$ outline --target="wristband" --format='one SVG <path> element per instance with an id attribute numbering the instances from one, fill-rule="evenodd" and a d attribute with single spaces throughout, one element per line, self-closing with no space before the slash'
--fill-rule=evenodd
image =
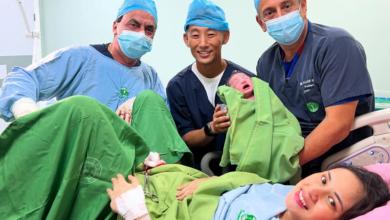
<path id="1" fill-rule="evenodd" d="M 135 188 L 131 190 L 125 192 L 115 199 L 116 205 L 117 203 L 118 212 L 123 218 L 131 220 L 138 218 L 146 214 L 148 214 L 148 211 L 146 207 L 144 193 L 142 189 L 141 185 L 140 185 Z"/>

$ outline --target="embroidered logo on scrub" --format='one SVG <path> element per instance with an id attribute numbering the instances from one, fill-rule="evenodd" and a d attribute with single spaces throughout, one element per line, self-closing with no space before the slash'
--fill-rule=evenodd
<path id="1" fill-rule="evenodd" d="M 252 215 L 248 215 L 246 214 L 242 216 L 241 219 L 242 220 L 256 220 L 256 217 Z"/>
<path id="2" fill-rule="evenodd" d="M 119 98 L 127 98 L 129 94 L 129 93 L 125 87 L 121 87 L 120 92 Z"/>
<path id="3" fill-rule="evenodd" d="M 97 181 L 101 174 L 102 170 L 102 166 L 100 162 L 96 158 L 88 157 L 87 157 L 84 163 L 84 166 L 81 175 L 80 179 L 80 183 L 87 184 L 91 184 Z"/>
<path id="4" fill-rule="evenodd" d="M 255 216 L 250 214 L 245 214 L 245 210 L 240 210 L 240 212 L 237 218 L 237 220 L 257 220 Z"/>
<path id="5" fill-rule="evenodd" d="M 313 102 L 309 102 L 306 104 L 308 109 L 309 109 L 309 111 L 314 113 L 318 111 L 319 107 L 319 105 L 317 103 Z"/>

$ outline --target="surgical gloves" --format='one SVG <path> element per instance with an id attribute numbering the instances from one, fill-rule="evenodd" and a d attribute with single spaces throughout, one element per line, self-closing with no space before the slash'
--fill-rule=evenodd
<path id="1" fill-rule="evenodd" d="M 38 108 L 35 102 L 35 101 L 30 98 L 22 98 L 15 102 L 14 106 L 13 104 L 12 112 L 15 118 L 16 119 L 17 119 L 23 116 L 38 110 Z"/>

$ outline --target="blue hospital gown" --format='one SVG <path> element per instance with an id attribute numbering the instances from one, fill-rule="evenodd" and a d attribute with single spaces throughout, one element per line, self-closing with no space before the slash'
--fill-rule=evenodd
<path id="1" fill-rule="evenodd" d="M 35 102 L 48 100 L 55 97 L 59 100 L 76 95 L 84 95 L 93 98 L 102 103 L 114 111 L 124 102 L 145 90 L 154 90 L 159 94 L 167 101 L 163 86 L 155 70 L 150 66 L 142 61 L 139 66 L 131 67 L 125 66 L 107 57 L 99 52 L 91 46 L 72 46 L 58 50 L 49 55 L 41 61 L 26 68 L 14 67 L 13 72 L 8 75 L 3 84 L 3 92 L 0 97 L 0 117 L 6 121 L 10 121 L 14 120 L 11 110 L 15 102 L 22 98 L 32 98 Z"/>
<path id="2" fill-rule="evenodd" d="M 286 196 L 290 193 L 294 186 L 289 186 L 278 184 L 272 185 L 268 183 L 263 183 L 261 184 L 247 185 L 228 192 L 221 196 L 219 202 L 217 209 L 212 220 L 255 220 L 277 220 L 279 219 L 278 215 L 286 210 L 285 201 Z"/>

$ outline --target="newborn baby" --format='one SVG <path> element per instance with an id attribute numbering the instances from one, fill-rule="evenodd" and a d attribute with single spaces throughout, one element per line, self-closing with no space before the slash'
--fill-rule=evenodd
<path id="1" fill-rule="evenodd" d="M 242 72 L 236 71 L 234 71 L 227 81 L 227 86 L 236 89 L 244 94 L 244 98 L 247 99 L 255 101 L 254 91 L 253 88 L 253 84 L 251 78 Z"/>

